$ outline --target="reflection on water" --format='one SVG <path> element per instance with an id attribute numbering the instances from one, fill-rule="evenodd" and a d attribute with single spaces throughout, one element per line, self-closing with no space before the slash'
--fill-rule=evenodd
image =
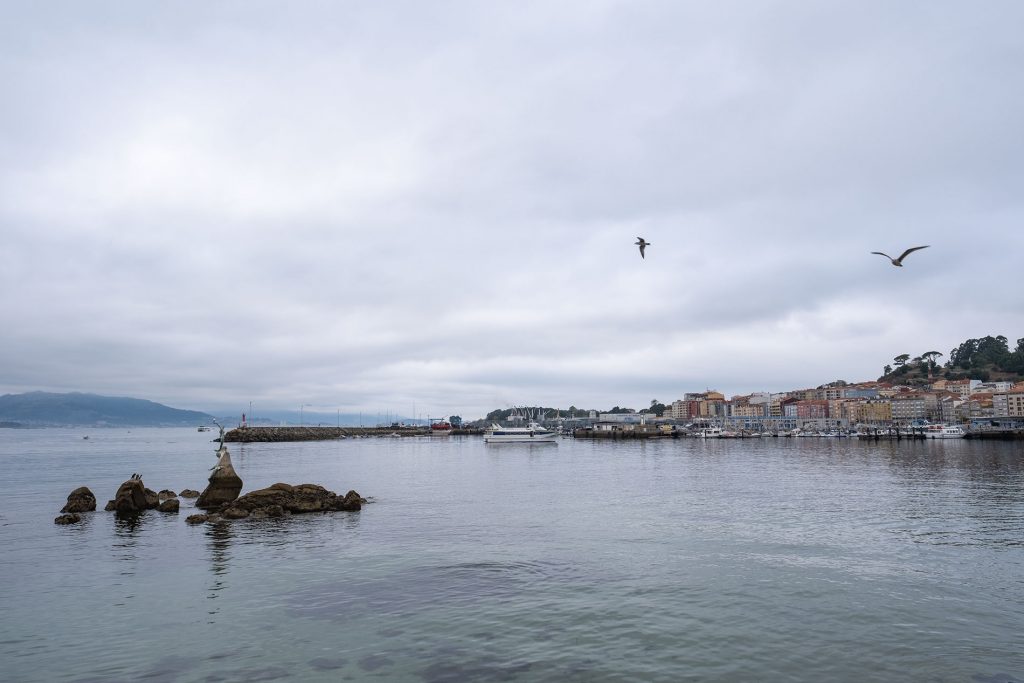
<path id="1" fill-rule="evenodd" d="M 110 513 L 113 520 L 114 536 L 112 546 L 114 556 L 118 561 L 119 573 L 123 576 L 131 576 L 136 573 L 139 559 L 139 545 L 145 543 L 143 532 L 146 528 L 149 518 L 144 514 L 121 515 Z"/>
<path id="2" fill-rule="evenodd" d="M 209 600 L 216 600 L 219 593 L 228 585 L 226 581 L 231 559 L 231 545 L 233 537 L 232 522 L 217 522 L 207 524 L 205 529 L 210 560 L 210 567 L 213 574 L 213 579 L 207 595 Z M 218 603 L 214 602 L 208 608 L 208 615 L 212 616 L 217 614 L 220 610 Z"/>

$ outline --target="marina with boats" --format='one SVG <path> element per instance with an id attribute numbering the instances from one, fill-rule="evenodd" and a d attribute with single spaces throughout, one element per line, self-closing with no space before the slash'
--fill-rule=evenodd
<path id="1" fill-rule="evenodd" d="M 514 443 L 554 443 L 563 438 L 622 440 L 662 438 L 694 438 L 706 440 L 735 439 L 796 438 L 880 440 L 1024 439 L 1024 429 L 966 428 L 956 425 L 937 424 L 905 427 L 876 427 L 860 426 L 850 429 L 831 429 L 797 428 L 789 430 L 751 430 L 719 425 L 638 425 L 617 429 L 597 429 L 591 426 L 572 428 L 532 421 L 524 425 L 503 426 L 494 422 L 488 427 L 417 426 L 357 427 L 290 426 L 274 427 L 241 427 L 225 432 L 225 442 L 259 442 L 313 441 L 352 438 L 383 437 L 399 438 L 414 437 L 482 437 L 487 444 Z"/>

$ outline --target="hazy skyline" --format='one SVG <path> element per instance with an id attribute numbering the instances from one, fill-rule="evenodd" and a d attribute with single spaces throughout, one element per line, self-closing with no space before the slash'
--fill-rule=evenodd
<path id="1" fill-rule="evenodd" d="M 1024 6 L 1013 2 L 703 3 L 606 1 L 579 3 L 124 2 L 12 4 L 0 8 L 0 124 L 0 316 L 0 393 L 80 391 L 143 398 L 180 408 L 239 412 L 252 402 L 263 409 L 418 413 L 470 417 L 513 405 L 640 408 L 711 387 L 727 395 L 875 379 L 896 354 L 949 350 L 972 336 L 1024 337 L 1024 295 L 1019 283 L 1024 172 L 1024 46 L 1018 37 Z M 899 269 L 875 255 L 927 244 Z M 641 260 L 636 236 L 652 242 Z"/>

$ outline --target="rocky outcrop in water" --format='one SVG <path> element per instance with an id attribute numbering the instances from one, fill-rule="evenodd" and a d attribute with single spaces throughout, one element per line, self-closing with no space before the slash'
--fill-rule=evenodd
<path id="1" fill-rule="evenodd" d="M 76 489 L 68 495 L 66 505 L 62 508 L 61 513 L 71 513 L 90 512 L 96 510 L 96 498 L 89 488 L 83 486 Z"/>
<path id="2" fill-rule="evenodd" d="M 157 509 L 161 512 L 172 513 L 179 513 L 180 503 L 177 498 L 168 498 L 160 503 Z"/>
<path id="3" fill-rule="evenodd" d="M 222 505 L 217 513 L 202 520 L 198 519 L 198 515 L 191 516 L 186 520 L 190 523 L 201 523 L 208 520 L 219 519 L 233 520 L 250 518 L 254 519 L 283 517 L 287 515 L 317 512 L 358 511 L 366 500 L 353 490 L 342 496 L 319 485 L 311 484 L 290 485 L 283 483 L 278 483 L 266 488 L 250 492 L 229 503 Z"/>
<path id="4" fill-rule="evenodd" d="M 119 514 L 136 514 L 149 509 L 156 509 L 159 505 L 159 498 L 157 493 L 146 488 L 141 479 L 133 478 L 121 484 L 116 493 L 114 499 L 108 502 L 105 508 L 106 511 L 113 511 Z"/>
<path id="5" fill-rule="evenodd" d="M 63 514 L 54 519 L 54 523 L 60 525 L 65 525 L 77 523 L 81 522 L 81 515 L 74 513 L 70 513 L 66 514 Z"/>
<path id="6" fill-rule="evenodd" d="M 218 451 L 218 462 L 209 478 L 209 483 L 205 490 L 199 496 L 195 504 L 197 508 L 209 510 L 218 508 L 235 500 L 241 491 L 243 483 L 233 468 L 227 448 L 222 446 Z"/>
<path id="7" fill-rule="evenodd" d="M 158 492 L 158 498 L 161 503 L 171 498 L 177 498 L 177 494 L 171 490 L 165 489 Z"/>
<path id="8" fill-rule="evenodd" d="M 200 492 L 192 489 L 185 489 L 180 492 L 180 497 L 185 498 L 197 498 L 200 494 Z"/>

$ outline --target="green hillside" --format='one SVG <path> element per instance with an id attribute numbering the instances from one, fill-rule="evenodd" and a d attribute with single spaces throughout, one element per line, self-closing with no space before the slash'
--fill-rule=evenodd
<path id="1" fill-rule="evenodd" d="M 923 384 L 929 382 L 929 376 L 934 379 L 978 379 L 984 381 L 1024 381 L 1024 338 L 1017 340 L 1015 349 L 1011 351 L 1006 337 L 999 335 L 967 340 L 946 354 L 936 351 L 926 351 L 915 356 L 905 352 L 895 356 L 891 364 L 885 365 L 880 381 L 907 384 Z M 945 363 L 940 362 L 942 358 L 946 358 Z"/>
<path id="2" fill-rule="evenodd" d="M 176 409 L 147 400 L 122 397 L 110 397 L 81 393 L 65 393 L 30 392 L 22 394 L 9 394 L 0 396 L 0 423 L 14 423 L 21 426 L 161 426 L 185 426 L 196 425 L 209 421 L 212 417 L 202 412 Z"/>

